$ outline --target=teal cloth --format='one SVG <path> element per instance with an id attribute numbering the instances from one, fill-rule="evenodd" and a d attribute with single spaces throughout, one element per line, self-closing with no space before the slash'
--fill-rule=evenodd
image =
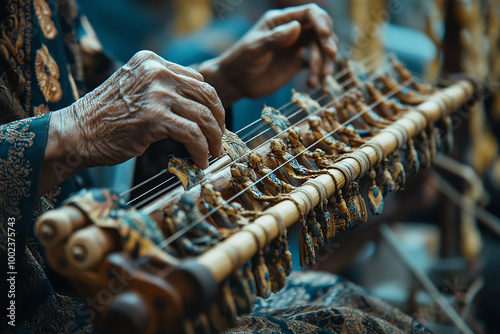
<path id="1" fill-rule="evenodd" d="M 85 29 L 74 2 L 70 0 L 8 0 L 0 2 L 0 25 L 2 32 L 0 39 L 0 263 L 1 270 L 0 289 L 4 294 L 9 289 L 6 285 L 9 218 L 15 218 L 16 239 L 15 243 L 16 253 L 16 310 L 15 327 L 9 326 L 4 318 L 0 326 L 0 332 L 31 333 L 84 333 L 94 331 L 90 323 L 93 313 L 85 308 L 88 300 L 79 299 L 66 281 L 52 271 L 45 261 L 42 250 L 33 233 L 35 220 L 40 214 L 58 204 L 72 192 L 81 186 L 76 178 L 71 178 L 40 198 L 38 194 L 43 160 L 48 134 L 48 127 L 52 111 L 63 108 L 74 102 L 77 97 L 85 93 L 86 83 L 97 84 L 96 77 L 108 73 L 110 62 L 103 53 L 95 52 L 83 61 L 87 51 L 80 47 L 84 37 L 92 37 Z M 352 304 L 348 296 L 364 295 L 350 284 L 341 284 L 327 275 L 320 275 L 314 282 L 292 278 L 284 292 L 266 301 L 261 301 L 253 314 L 242 319 L 240 327 L 232 331 L 253 333 L 261 329 L 274 333 L 320 332 L 325 333 L 338 332 L 341 313 L 344 326 L 351 322 L 360 328 L 392 328 L 384 324 L 401 322 L 404 326 L 395 328 L 416 328 L 411 318 L 373 298 L 365 298 L 373 308 L 379 307 L 387 312 L 375 312 L 370 317 L 362 316 L 368 305 L 359 302 L 359 298 Z M 322 301 L 322 306 L 314 309 L 305 305 L 314 301 Z M 3 295 L 0 308 L 5 312 L 7 299 Z M 352 321 L 346 313 L 359 315 Z M 340 293 L 345 298 L 335 299 Z M 303 299 L 304 291 L 308 297 Z"/>
<path id="2" fill-rule="evenodd" d="M 9 287 L 5 285 L 7 270 L 7 236 L 9 218 L 15 218 L 15 224 L 12 228 L 16 230 L 15 245 L 16 257 L 14 270 L 16 291 L 15 302 L 16 309 L 15 326 L 9 326 L 6 321 L 2 321 L 1 332 L 24 333 L 67 333 L 70 327 L 75 327 L 79 331 L 90 327 L 88 319 L 77 314 L 80 303 L 80 299 L 74 295 L 66 293 L 66 283 L 56 287 L 52 283 L 60 281 L 45 263 L 38 243 L 33 234 L 34 220 L 42 213 L 52 207 L 44 198 L 38 198 L 38 187 L 47 137 L 48 126 L 51 114 L 44 115 L 11 122 L 0 126 L 0 168 L 2 172 L 0 182 L 0 211 L 2 212 L 0 224 L 0 265 L 3 269 L 0 284 L 0 291 L 7 293 Z M 6 310 L 7 298 L 2 298 L 2 310 Z"/>
<path id="3" fill-rule="evenodd" d="M 8 289 L 6 277 L 8 242 L 9 222 L 15 220 L 15 243 L 16 259 L 15 263 L 16 281 L 15 303 L 16 307 L 15 327 L 8 326 L 5 312 L 8 300 L 5 295 L 0 300 L 3 319 L 0 326 L 0 332 L 28 333 L 32 332 L 51 333 L 84 332 L 90 329 L 89 321 L 78 297 L 68 292 L 69 286 L 46 265 L 40 245 L 34 236 L 34 223 L 40 214 L 56 205 L 81 186 L 82 174 L 68 179 L 42 197 L 38 196 L 42 165 L 47 141 L 50 110 L 58 110 L 72 104 L 77 97 L 85 93 L 84 69 L 79 48 L 80 39 L 87 34 L 82 25 L 75 5 L 70 1 L 31 1 L 13 0 L 0 2 L 0 25 L 2 32 L 0 39 L 0 261 L 1 269 L 0 290 L 6 294 Z M 50 16 L 42 17 L 51 21 L 50 27 L 45 20 L 40 23 L 34 3 L 42 4 L 50 10 Z"/>

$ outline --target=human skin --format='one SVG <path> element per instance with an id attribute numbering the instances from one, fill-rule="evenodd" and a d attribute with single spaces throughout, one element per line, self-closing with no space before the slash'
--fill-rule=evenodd
<path id="1" fill-rule="evenodd" d="M 39 190 L 40 196 L 66 178 L 88 167 L 118 164 L 143 153 L 151 143 L 170 137 L 185 145 L 195 164 L 203 169 L 208 167 L 208 155 L 217 156 L 222 153 L 221 139 L 225 128 L 224 120 L 225 114 L 224 109 L 243 96 L 254 98 L 269 94 L 283 85 L 305 66 L 309 68 L 309 85 L 318 86 L 321 77 L 333 73 L 333 60 L 337 52 L 336 38 L 332 30 L 332 21 L 324 11 L 315 4 L 269 11 L 230 49 L 218 57 L 200 64 L 196 70 L 169 62 L 150 51 L 141 51 L 98 87 L 68 107 L 52 113 Z M 77 156 L 79 164 L 68 166 L 68 156 Z M 310 49 L 308 61 L 303 62 L 306 48 Z M 64 175 L 61 175 L 61 165 L 66 166 Z"/>

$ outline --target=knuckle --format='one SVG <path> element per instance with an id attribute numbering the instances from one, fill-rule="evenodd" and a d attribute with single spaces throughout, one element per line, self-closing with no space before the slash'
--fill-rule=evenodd
<path id="1" fill-rule="evenodd" d="M 145 60 L 148 59 L 157 59 L 159 56 L 155 53 L 153 51 L 147 50 L 140 50 L 142 51 L 138 51 L 134 56 L 134 57 L 136 56 L 140 58 Z"/>
<path id="2" fill-rule="evenodd" d="M 214 105 L 218 105 L 220 102 L 220 100 L 215 88 L 210 85 L 206 83 L 205 82 L 202 86 L 203 92 L 206 97 L 207 97 L 208 101 Z"/>
<path id="3" fill-rule="evenodd" d="M 131 68 L 143 68 L 141 67 L 148 68 L 154 67 L 156 68 L 160 67 L 161 68 L 165 68 L 163 59 L 155 53 L 151 51 L 147 50 L 141 50 L 134 55 L 129 62 Z"/>
<path id="4" fill-rule="evenodd" d="M 204 78 L 202 74 L 198 71 L 197 70 L 190 67 L 184 67 L 183 65 L 183 68 L 185 71 L 190 73 L 195 77 L 202 78 L 200 79 L 204 80 Z"/>
<path id="5" fill-rule="evenodd" d="M 168 113 L 169 110 L 170 112 L 170 103 L 169 103 L 174 97 L 167 91 L 161 87 L 157 86 L 154 86 L 149 90 L 147 98 L 151 103 L 155 105 L 159 103 L 166 109 L 164 113 Z"/>
<path id="6" fill-rule="evenodd" d="M 306 5 L 308 9 L 308 10 L 318 12 L 324 12 L 324 11 L 320 6 L 315 3 L 310 3 Z"/>
<path id="7" fill-rule="evenodd" d="M 195 74 L 195 75 L 201 77 L 204 81 L 204 75 L 203 77 L 202 73 L 195 69 L 190 67 L 187 67 L 189 71 L 190 71 Z"/>
<path id="8" fill-rule="evenodd" d="M 331 19 L 327 12 L 325 10 L 315 3 L 311 3 L 306 5 L 308 7 L 306 7 L 311 16 L 320 16 L 327 20 L 329 22 L 331 22 Z"/>
<path id="9" fill-rule="evenodd" d="M 163 67 L 157 65 L 155 66 L 150 66 L 152 67 L 148 69 L 150 79 L 153 81 L 159 81 L 164 80 L 167 73 L 167 70 Z"/>
<path id="10" fill-rule="evenodd" d="M 280 11 L 281 10 L 275 9 L 270 9 L 272 10 L 267 10 L 263 16 L 264 19 L 267 20 L 271 20 L 279 15 Z"/>
<path id="11" fill-rule="evenodd" d="M 150 59 L 145 61 L 141 64 L 142 73 L 140 74 L 144 79 L 147 82 L 151 82 L 164 80 L 168 70 L 156 61 Z"/>
<path id="12" fill-rule="evenodd" d="M 201 125 L 206 125 L 210 124 L 213 120 L 212 114 L 208 108 L 200 104 L 196 112 L 199 118 Z"/>
<path id="13" fill-rule="evenodd" d="M 220 102 L 219 95 L 218 95 L 216 90 L 209 84 L 205 82 L 200 82 L 200 84 L 198 88 L 199 92 L 205 99 L 206 103 L 210 104 L 211 105 L 218 105 Z"/>
<path id="14" fill-rule="evenodd" d="M 151 51 L 145 50 L 141 50 L 134 54 L 134 55 L 131 59 L 132 62 L 137 63 L 141 63 L 145 61 L 146 60 L 151 59 L 153 52 Z"/>

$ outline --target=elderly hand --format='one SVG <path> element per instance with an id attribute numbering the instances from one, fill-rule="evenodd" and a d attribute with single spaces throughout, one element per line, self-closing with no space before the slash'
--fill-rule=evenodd
<path id="1" fill-rule="evenodd" d="M 304 6 L 292 7 L 281 10 L 272 10 L 267 12 L 246 35 L 241 38 L 235 45 L 219 57 L 201 64 L 199 69 L 207 81 L 214 85 L 226 106 L 241 97 L 259 97 L 270 93 L 283 85 L 304 66 L 308 66 L 310 70 L 309 79 L 309 84 L 314 87 L 318 85 L 321 77 L 333 73 L 333 61 L 337 52 L 336 38 L 332 30 L 332 22 L 327 13 L 315 4 L 309 4 Z M 311 51 L 306 65 L 304 60 L 306 47 Z"/>
<path id="2" fill-rule="evenodd" d="M 225 114 L 220 100 L 214 88 L 204 81 L 202 75 L 194 70 L 169 62 L 151 52 L 141 51 L 100 86 L 74 103 L 69 107 L 54 113 L 50 121 L 49 136 L 42 173 L 45 173 L 40 191 L 41 194 L 71 175 L 86 167 L 117 164 L 143 153 L 151 143 L 170 136 L 185 145 L 193 160 L 201 168 L 208 168 L 208 153 L 217 156 L 222 152 L 221 139 L 225 126 L 224 122 Z M 81 163 L 68 169 L 68 156 L 72 162 L 80 159 Z M 61 175 L 65 170 L 67 175 Z"/>

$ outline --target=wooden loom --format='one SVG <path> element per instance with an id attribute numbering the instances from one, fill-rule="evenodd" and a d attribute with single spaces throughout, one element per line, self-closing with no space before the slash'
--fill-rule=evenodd
<path id="1" fill-rule="evenodd" d="M 385 63 L 385 72 L 368 73 L 359 62 L 340 61 L 337 65 L 337 74 L 325 81 L 324 88 L 327 99 L 321 106 L 307 94 L 294 93 L 294 103 L 300 107 L 290 119 L 276 110 L 266 107 L 263 118 L 268 121 L 276 135 L 258 137 L 248 149 L 231 134 L 225 136 L 225 147 L 229 154 L 217 159 L 204 173 L 186 163 L 171 170 L 183 169 L 182 178 L 188 190 L 180 186 L 138 211 L 126 207 L 110 192 L 88 191 L 69 199 L 64 207 L 44 214 L 37 223 L 36 232 L 45 247 L 48 261 L 53 268 L 71 281 L 82 296 L 95 298 L 99 305 L 95 324 L 111 331 L 147 333 L 193 332 L 202 328 L 217 332 L 231 326 L 236 315 L 250 312 L 256 295 L 265 297 L 282 287 L 282 277 L 290 271 L 285 228 L 299 221 L 304 225 L 301 234 L 301 264 L 314 264 L 314 250 L 325 239 L 366 220 L 366 205 L 353 185 L 368 172 L 370 180 L 368 200 L 373 213 L 381 213 L 380 198 L 375 189 L 385 194 L 403 186 L 401 176 L 418 172 L 420 165 L 429 165 L 437 149 L 449 147 L 450 112 L 466 104 L 474 96 L 474 84 L 464 79 L 440 90 L 416 81 L 395 59 Z M 279 147 L 280 142 L 291 144 L 292 134 L 299 135 L 295 153 L 278 159 L 279 151 L 291 154 L 287 147 Z M 266 168 L 257 169 L 249 153 L 259 153 Z M 398 156 L 392 154 L 399 151 L 405 166 L 397 171 Z M 301 167 L 306 169 L 302 175 L 295 174 Z M 332 112 L 339 123 L 331 123 Z M 293 161 L 298 169 L 289 169 Z"/>

